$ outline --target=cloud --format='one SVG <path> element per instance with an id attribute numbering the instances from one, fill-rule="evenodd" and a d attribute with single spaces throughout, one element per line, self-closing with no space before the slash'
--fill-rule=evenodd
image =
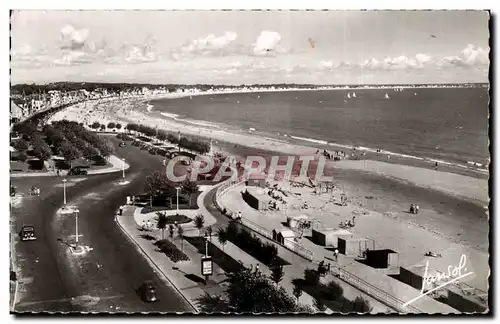
<path id="1" fill-rule="evenodd" d="M 275 55 L 277 48 L 279 53 L 283 50 L 279 47 L 276 47 L 281 40 L 281 36 L 279 33 L 272 31 L 262 31 L 252 46 L 253 50 L 253 54 L 258 56 L 271 55 Z"/>
<path id="2" fill-rule="evenodd" d="M 79 64 L 88 64 L 93 62 L 93 61 L 92 57 L 88 54 L 82 51 L 66 51 L 62 56 L 58 58 L 53 61 L 53 64 L 57 65 L 61 65 L 65 66 Z"/>
<path id="3" fill-rule="evenodd" d="M 468 44 L 466 48 L 461 51 L 460 55 L 443 57 L 443 59 L 438 62 L 438 66 L 485 66 L 489 65 L 489 51 L 480 47 Z"/>
<path id="4" fill-rule="evenodd" d="M 399 56 L 391 57 L 387 57 L 381 60 L 374 58 L 369 59 L 360 64 L 360 67 L 373 70 L 380 69 L 386 70 L 403 69 L 423 69 L 426 65 L 432 61 L 432 59 L 428 54 L 419 53 L 414 56 L 408 57 L 403 55 Z"/>
<path id="5" fill-rule="evenodd" d="M 237 39 L 237 33 L 230 31 L 226 31 L 223 35 L 217 36 L 210 34 L 205 37 L 200 38 L 192 40 L 186 43 L 177 48 L 173 49 L 171 54 L 173 59 L 178 60 L 184 57 L 191 57 L 199 55 L 206 56 L 220 56 L 228 53 L 227 49 L 228 49 L 233 42 Z"/>
<path id="6" fill-rule="evenodd" d="M 93 47 L 93 44 L 85 44 L 89 36 L 89 30 L 84 28 L 85 29 L 75 29 L 72 25 L 67 25 L 61 29 L 60 34 L 61 32 L 60 38 L 62 43 L 61 47 L 62 49 L 77 50 L 82 50 L 85 46 Z"/>

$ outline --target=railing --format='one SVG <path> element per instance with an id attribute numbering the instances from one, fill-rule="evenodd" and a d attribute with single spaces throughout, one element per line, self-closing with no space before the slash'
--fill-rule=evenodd
<path id="1" fill-rule="evenodd" d="M 253 231 L 271 240 L 275 243 L 289 250 L 310 261 L 314 260 L 313 259 L 313 253 L 309 250 L 305 248 L 293 240 L 285 238 L 285 240 L 283 244 L 273 239 L 272 231 L 271 231 L 243 217 L 240 218 L 241 224 Z M 228 216 L 236 213 L 221 204 L 220 199 L 229 189 L 243 182 L 243 177 L 239 177 L 238 180 L 229 179 L 223 184 L 219 186 L 216 193 L 214 202 L 217 208 L 222 211 L 225 209 Z"/>
<path id="2" fill-rule="evenodd" d="M 421 313 L 423 312 L 411 305 L 403 306 L 405 302 L 390 294 L 376 287 L 364 280 L 342 268 L 334 267 L 330 272 L 337 277 L 376 299 L 388 306 L 399 312 L 404 313 L 412 312 L 413 313 Z M 286 239 L 284 244 L 279 243 L 273 239 L 272 232 L 265 228 L 243 217 L 241 219 L 241 224 L 253 231 L 271 240 L 275 243 L 289 250 L 310 261 L 313 261 L 313 253 L 299 244 L 290 239 Z M 243 181 L 242 176 L 237 180 L 229 179 L 219 186 L 215 195 L 214 203 L 219 210 L 226 210 L 226 214 L 231 215 L 235 213 L 221 204 L 220 199 L 229 189 L 239 184 Z"/>
<path id="3" fill-rule="evenodd" d="M 342 268 L 338 267 L 333 267 L 330 273 L 353 286 L 369 295 L 378 300 L 384 304 L 389 306 L 399 312 L 406 313 L 410 312 L 413 313 L 423 313 L 415 307 L 410 305 L 404 306 L 405 302 L 373 285 L 353 274 Z"/>

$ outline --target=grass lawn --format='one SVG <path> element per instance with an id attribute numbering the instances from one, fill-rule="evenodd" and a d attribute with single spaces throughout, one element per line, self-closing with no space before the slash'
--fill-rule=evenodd
<path id="1" fill-rule="evenodd" d="M 244 267 L 242 264 L 224 252 L 216 246 L 209 241 L 208 248 L 208 254 L 212 257 L 214 262 L 222 269 L 227 273 L 241 271 Z M 202 237 L 194 237 L 186 236 L 184 239 L 196 248 L 200 254 L 205 255 L 205 239 Z M 214 236 L 212 239 L 216 239 Z"/>
<path id="2" fill-rule="evenodd" d="M 10 161 L 10 171 L 13 172 L 47 172 L 47 170 L 43 164 L 38 160 L 27 160 L 26 162 L 14 161 Z"/>

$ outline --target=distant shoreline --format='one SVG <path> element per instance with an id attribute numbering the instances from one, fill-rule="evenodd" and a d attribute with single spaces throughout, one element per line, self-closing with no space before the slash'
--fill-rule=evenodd
<path id="1" fill-rule="evenodd" d="M 320 145 L 328 150 L 333 149 L 341 149 L 352 150 L 353 148 L 359 151 L 375 154 L 378 156 L 386 156 L 397 157 L 403 159 L 409 159 L 426 163 L 438 163 L 439 166 L 443 166 L 455 168 L 459 168 L 467 172 L 476 172 L 483 175 L 489 175 L 488 166 L 474 161 L 470 161 L 466 164 L 454 162 L 432 157 L 423 157 L 381 149 L 377 149 L 358 145 L 352 145 L 337 143 L 325 140 L 310 138 L 288 134 L 284 134 L 285 139 L 271 137 L 278 141 L 286 142 L 290 143 L 290 140 L 316 145 Z M 152 112 L 154 107 L 154 102 L 167 99 L 175 99 L 193 96 L 221 95 L 225 94 L 252 93 L 281 92 L 312 91 L 350 90 L 352 88 L 336 88 L 332 89 L 293 89 L 271 90 L 266 91 L 258 90 L 243 90 L 212 92 L 201 92 L 193 94 L 178 94 L 174 96 L 163 95 L 153 99 L 144 100 L 147 105 L 147 113 Z M 216 122 L 204 120 L 191 120 L 179 118 L 177 114 L 157 111 L 164 117 L 173 120 L 178 123 L 195 125 L 200 127 L 221 129 Z M 383 89 L 381 88 L 362 88 L 365 89 Z M 258 134 L 254 129 L 253 133 Z"/>

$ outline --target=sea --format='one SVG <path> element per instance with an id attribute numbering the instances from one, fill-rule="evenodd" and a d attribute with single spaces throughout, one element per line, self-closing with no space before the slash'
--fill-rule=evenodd
<path id="1" fill-rule="evenodd" d="M 405 155 L 465 165 L 475 163 L 487 166 L 489 162 L 489 139 L 488 135 L 489 101 L 488 89 L 483 87 L 465 87 L 463 88 L 430 88 L 352 89 L 309 91 L 294 91 L 226 94 L 213 94 L 172 99 L 162 99 L 151 101 L 152 109 L 161 113 L 165 117 L 205 127 L 211 127 L 239 131 L 250 131 L 285 140 L 294 138 L 320 144 L 326 142 L 392 152 Z"/>

